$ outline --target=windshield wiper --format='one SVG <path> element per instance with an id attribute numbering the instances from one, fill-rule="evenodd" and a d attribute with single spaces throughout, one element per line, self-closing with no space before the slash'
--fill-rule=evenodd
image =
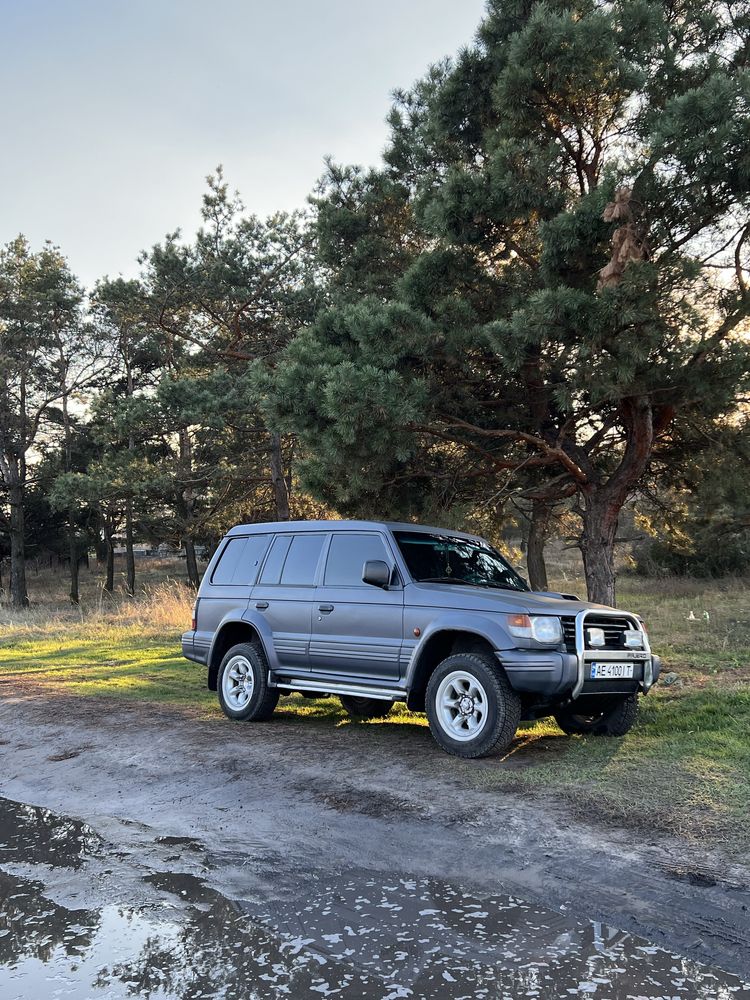
<path id="1" fill-rule="evenodd" d="M 445 576 L 445 577 L 422 578 L 417 582 L 423 582 L 453 584 L 494 589 L 510 590 L 516 592 L 523 592 L 520 588 L 510 585 L 506 585 L 485 581 L 472 581 L 459 578 Z"/>

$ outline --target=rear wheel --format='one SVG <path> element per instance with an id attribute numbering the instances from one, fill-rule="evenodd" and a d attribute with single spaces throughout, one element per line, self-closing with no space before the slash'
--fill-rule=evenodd
<path id="1" fill-rule="evenodd" d="M 513 690 L 503 671 L 490 655 L 481 652 L 453 654 L 441 662 L 430 677 L 426 693 L 426 710 L 432 735 L 441 747 L 449 753 L 466 758 L 478 758 L 501 752 L 509 746 L 515 735 L 521 716 L 521 698 Z"/>
<path id="2" fill-rule="evenodd" d="M 340 695 L 342 704 L 348 713 L 353 717 L 366 718 L 381 718 L 387 716 L 391 710 L 393 702 L 385 700 L 370 698 L 363 696 Z"/>
<path id="3" fill-rule="evenodd" d="M 638 694 L 609 698 L 606 702 L 592 705 L 590 710 L 586 709 L 585 702 L 559 709 L 553 714 L 558 725 L 566 734 L 622 736 L 628 733 L 638 718 Z"/>
<path id="4" fill-rule="evenodd" d="M 259 643 L 242 643 L 230 648 L 223 658 L 218 674 L 218 696 L 221 707 L 227 717 L 239 721 L 265 721 L 272 715 L 279 698 L 279 690 L 268 685 L 268 667 L 264 651 Z"/>

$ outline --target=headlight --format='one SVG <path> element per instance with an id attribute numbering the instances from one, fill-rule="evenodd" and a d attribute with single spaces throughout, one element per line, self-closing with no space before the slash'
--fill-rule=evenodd
<path id="1" fill-rule="evenodd" d="M 508 629 L 513 636 L 524 638 L 529 638 L 544 644 L 558 644 L 562 639 L 562 631 L 560 619 L 556 617 L 546 616 L 531 616 L 520 614 L 507 615 Z"/>

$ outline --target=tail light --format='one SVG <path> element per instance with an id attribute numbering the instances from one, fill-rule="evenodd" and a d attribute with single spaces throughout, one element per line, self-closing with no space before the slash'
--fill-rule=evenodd
<path id="1" fill-rule="evenodd" d="M 196 631 L 197 629 L 197 620 L 198 600 L 196 600 L 194 604 L 192 609 L 191 624 L 191 630 Z"/>

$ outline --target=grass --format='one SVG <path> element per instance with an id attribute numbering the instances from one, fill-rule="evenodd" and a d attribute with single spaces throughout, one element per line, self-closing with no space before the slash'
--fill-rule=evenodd
<path id="1" fill-rule="evenodd" d="M 669 833 L 715 845 L 738 857 L 750 847 L 750 684 L 750 587 L 746 581 L 645 580 L 623 576 L 617 603 L 644 614 L 654 648 L 663 656 L 666 671 L 677 675 L 676 684 L 658 687 L 642 703 L 641 719 L 632 732 L 622 739 L 568 738 L 549 719 L 524 725 L 506 758 L 490 765 L 468 765 L 463 777 L 479 788 L 563 799 L 577 815 L 599 822 L 628 826 L 652 838 Z M 14 613 L 0 607 L 0 673 L 28 679 L 29 685 L 85 697 L 134 699 L 186 707 L 206 717 L 219 718 L 215 695 L 205 689 L 205 667 L 182 660 L 177 637 L 188 623 L 191 594 L 183 584 L 169 577 L 167 565 L 151 565 L 138 598 L 102 598 L 94 573 L 85 582 L 83 607 L 74 610 L 62 604 L 65 578 L 45 578 L 40 601 L 27 612 Z M 290 721 L 325 726 L 350 724 L 337 699 L 313 700 L 294 697 L 281 700 L 278 711 Z M 397 705 L 388 717 L 387 725 L 425 726 L 427 720 Z M 554 582 L 563 589 L 581 591 L 580 582 L 569 579 Z M 383 725 L 377 721 L 355 725 Z"/>

